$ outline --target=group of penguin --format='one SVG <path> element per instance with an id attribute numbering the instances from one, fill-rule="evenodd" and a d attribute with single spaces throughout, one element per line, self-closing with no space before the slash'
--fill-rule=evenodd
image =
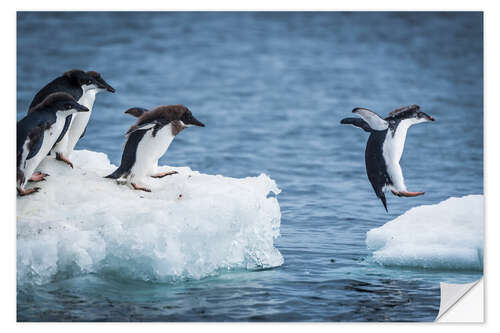
<path id="1" fill-rule="evenodd" d="M 48 175 L 36 170 L 42 160 L 53 152 L 56 159 L 74 167 L 69 158 L 78 140 L 84 136 L 97 93 L 103 91 L 116 92 L 95 70 L 86 72 L 76 69 L 67 72 L 50 82 L 37 93 L 30 105 L 27 115 L 17 123 L 17 190 L 19 197 L 38 192 L 39 187 L 24 189 L 28 181 L 36 182 L 44 180 Z M 133 107 L 124 112 L 138 118 L 126 133 L 126 140 L 120 166 L 106 178 L 122 180 L 136 190 L 151 192 L 142 181 L 146 177 L 160 178 L 177 173 L 175 171 L 158 172 L 158 161 L 165 153 L 175 136 L 188 126 L 206 126 L 195 118 L 187 107 L 180 105 L 159 106 L 151 110 L 138 107 Z M 408 129 L 411 125 L 424 122 L 433 122 L 434 118 L 421 111 L 419 105 L 411 105 L 393 110 L 385 119 L 365 108 L 355 108 L 352 112 L 362 117 L 341 119 L 341 124 L 351 124 L 370 133 L 365 152 L 366 172 L 377 197 L 381 200 L 386 211 L 387 207 L 385 192 L 389 190 L 395 195 L 401 197 L 423 196 L 424 192 L 411 192 L 407 191 L 399 162 L 401 158 Z"/>
<path id="2" fill-rule="evenodd" d="M 26 183 L 44 181 L 48 174 L 35 171 L 44 158 L 53 153 L 56 159 L 74 167 L 69 158 L 80 138 L 84 136 L 97 93 L 104 91 L 115 93 L 115 89 L 105 81 L 98 72 L 75 69 L 66 72 L 49 83 L 35 95 L 26 116 L 17 122 L 17 153 L 16 164 L 17 192 L 20 197 L 40 191 L 39 187 L 26 189 Z M 159 158 L 164 155 L 174 137 L 184 129 L 193 125 L 202 127 L 206 126 L 194 117 L 189 109 L 182 105 L 167 105 L 149 110 L 137 107 L 131 108 L 124 112 L 138 118 L 126 133 L 126 141 L 120 165 L 116 171 L 105 178 L 122 179 L 136 190 L 151 192 L 141 181 L 146 177 L 159 178 L 177 173 L 175 171 L 165 172 L 157 172 Z"/>

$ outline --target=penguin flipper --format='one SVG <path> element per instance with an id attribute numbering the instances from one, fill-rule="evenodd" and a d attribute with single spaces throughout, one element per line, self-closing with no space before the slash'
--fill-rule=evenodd
<path id="1" fill-rule="evenodd" d="M 43 133 L 45 129 L 50 128 L 50 126 L 56 122 L 56 116 L 45 112 L 33 112 L 17 122 L 17 142 L 16 146 L 17 156 L 17 167 L 21 166 L 24 161 L 21 161 L 23 153 L 23 147 L 28 139 L 29 144 L 27 148 L 32 151 L 29 155 L 31 159 L 40 149 L 43 142 Z M 27 155 L 25 159 L 28 159 Z"/>
<path id="2" fill-rule="evenodd" d="M 150 110 L 144 108 L 138 107 L 132 107 L 124 112 L 125 114 L 129 114 L 133 116 L 138 118 L 144 114 L 146 112 Z"/>
<path id="3" fill-rule="evenodd" d="M 127 131 L 126 135 L 128 135 L 134 132 L 141 130 L 148 130 L 155 127 L 159 123 L 156 121 L 151 121 L 153 122 L 149 122 L 138 125 L 134 125 Z"/>
<path id="4" fill-rule="evenodd" d="M 355 126 L 360 128 L 367 132 L 371 132 L 372 130 L 368 123 L 362 119 L 358 118 L 343 118 L 340 123 L 342 124 L 346 124 Z"/>
<path id="5" fill-rule="evenodd" d="M 51 126 L 45 123 L 43 123 L 38 126 L 32 129 L 28 135 L 29 139 L 28 148 L 29 152 L 26 158 L 27 160 L 30 159 L 35 156 L 39 151 L 41 149 L 44 137 L 44 132 L 46 128 L 50 127 Z"/>
<path id="6" fill-rule="evenodd" d="M 63 139 L 68 130 L 71 123 L 72 117 L 72 115 L 70 115 L 65 118 L 65 123 L 61 132 L 59 136 L 51 149 L 51 151 L 56 147 L 59 142 Z M 50 152 L 49 153 L 50 155 Z"/>
<path id="7" fill-rule="evenodd" d="M 388 127 L 388 122 L 374 112 L 368 109 L 364 108 L 357 107 L 352 110 L 352 112 L 357 114 L 367 122 L 371 129 L 378 131 L 382 131 L 387 129 Z"/>
<path id="8" fill-rule="evenodd" d="M 80 139 L 83 138 L 86 132 L 87 126 L 85 126 L 85 128 L 80 137 Z"/>
<path id="9" fill-rule="evenodd" d="M 65 123 L 61 132 L 61 133 L 57 139 L 54 145 L 54 148 L 56 144 L 59 143 L 67 132 L 71 123 L 72 117 L 74 115 L 70 115 L 65 118 Z"/>

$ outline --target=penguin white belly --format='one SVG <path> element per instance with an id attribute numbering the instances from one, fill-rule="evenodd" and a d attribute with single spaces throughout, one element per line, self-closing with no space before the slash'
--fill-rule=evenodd
<path id="1" fill-rule="evenodd" d="M 385 140 L 383 144 L 383 155 L 387 168 L 387 172 L 393 183 L 393 189 L 400 192 L 402 191 L 406 191 L 403 174 L 399 162 L 403 153 L 407 130 L 411 124 L 408 120 L 404 120 L 399 123 L 393 137 L 391 130 L 389 129 Z"/>
<path id="2" fill-rule="evenodd" d="M 172 133 L 172 125 L 168 124 L 158 131 L 155 137 L 152 137 L 153 129 L 148 130 L 138 145 L 136 153 L 136 159 L 131 171 L 131 179 L 138 179 L 152 175 L 156 172 L 158 160 L 165 154 L 174 137 Z"/>
<path id="3" fill-rule="evenodd" d="M 23 170 L 25 177 L 25 182 L 23 185 L 29 180 L 36 168 L 40 163 L 48 154 L 54 145 L 62 130 L 64 126 L 66 116 L 61 115 L 57 115 L 56 122 L 48 129 L 44 131 L 43 141 L 40 149 L 35 156 L 25 161 Z"/>
<path id="4" fill-rule="evenodd" d="M 69 157 L 73 151 L 76 145 L 84 131 L 88 123 L 91 114 L 97 91 L 96 89 L 86 91 L 78 101 L 78 103 L 88 108 L 90 110 L 87 112 L 80 112 L 73 115 L 72 119 L 71 124 L 65 136 L 67 139 L 67 143 L 65 151 L 65 156 Z"/>
<path id="5" fill-rule="evenodd" d="M 85 129 L 91 114 L 92 109 L 95 98 L 97 92 L 94 90 L 84 90 L 82 95 L 77 102 L 82 105 L 86 106 L 90 110 L 87 112 L 77 113 L 73 114 L 69 125 L 66 133 L 60 141 L 54 147 L 53 152 L 60 153 L 64 156 L 69 157 L 73 150 L 81 135 Z M 77 135 L 78 131 L 81 134 Z"/>

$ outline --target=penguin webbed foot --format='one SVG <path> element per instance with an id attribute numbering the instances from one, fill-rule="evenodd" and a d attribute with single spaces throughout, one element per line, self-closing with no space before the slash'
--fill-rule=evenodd
<path id="1" fill-rule="evenodd" d="M 36 188 L 33 188 L 26 190 L 18 188 L 16 188 L 19 196 L 24 196 L 32 194 L 37 192 L 42 188 L 38 187 L 34 187 Z"/>
<path id="2" fill-rule="evenodd" d="M 141 186 L 136 185 L 135 183 L 131 183 L 131 184 L 135 191 L 136 190 L 141 190 L 147 192 L 151 192 L 151 189 Z"/>
<path id="3" fill-rule="evenodd" d="M 50 175 L 46 173 L 36 172 L 30 177 L 29 182 L 34 182 L 43 181 L 47 180 L 44 178 Z"/>
<path id="4" fill-rule="evenodd" d="M 161 172 L 150 176 L 153 178 L 162 178 L 166 176 L 171 175 L 178 174 L 178 172 L 176 171 L 169 171 L 165 172 Z"/>
<path id="5" fill-rule="evenodd" d="M 62 161 L 69 165 L 72 168 L 74 168 L 72 162 L 63 155 L 60 153 L 56 153 L 56 160 Z"/>
<path id="6" fill-rule="evenodd" d="M 391 192 L 395 195 L 399 197 L 414 197 L 419 196 L 425 194 L 425 192 L 415 192 L 401 191 L 397 191 L 391 190 Z"/>

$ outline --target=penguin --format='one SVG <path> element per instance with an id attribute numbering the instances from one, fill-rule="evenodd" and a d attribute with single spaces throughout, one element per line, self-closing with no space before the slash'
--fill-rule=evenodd
<path id="1" fill-rule="evenodd" d="M 351 111 L 362 118 L 346 118 L 341 120 L 341 124 L 349 124 L 360 128 L 370 133 L 367 143 L 365 153 L 365 162 L 367 175 L 377 197 L 381 200 L 386 211 L 388 211 L 386 202 L 385 191 L 389 190 L 395 195 L 401 197 L 416 197 L 424 194 L 424 192 L 409 192 L 405 185 L 402 170 L 399 164 L 403 151 L 408 128 L 412 125 L 425 122 L 434 122 L 434 118 L 421 111 L 419 105 L 412 105 L 399 108 L 389 113 L 386 118 L 382 118 L 374 112 L 365 108 L 357 107 Z"/>
<path id="2" fill-rule="evenodd" d="M 48 95 L 41 103 L 31 108 L 30 112 L 17 123 L 17 158 L 16 162 L 17 184 L 17 191 L 20 196 L 31 194 L 36 192 L 41 188 L 37 187 L 26 190 L 24 188 L 28 180 L 37 181 L 43 181 L 49 175 L 38 172 L 34 174 L 34 171 L 51 150 L 64 127 L 66 117 L 77 112 L 89 112 L 88 108 L 78 103 L 71 94 L 63 92 L 57 92 Z"/>
<path id="3" fill-rule="evenodd" d="M 160 178 L 177 173 L 176 171 L 162 172 L 158 172 L 157 167 L 158 160 L 163 156 L 174 138 L 178 134 L 184 129 L 193 125 L 202 127 L 206 126 L 195 118 L 187 107 L 180 105 L 170 105 L 168 106 L 160 106 L 148 111 L 141 108 L 133 108 L 126 111 L 135 110 L 127 113 L 139 115 L 137 122 L 126 132 L 126 141 L 120 165 L 115 171 L 106 177 L 113 179 L 126 178 L 126 182 L 131 185 L 133 189 L 151 192 L 151 190 L 142 184 L 141 180 L 148 176 L 155 178 Z"/>
<path id="4" fill-rule="evenodd" d="M 123 113 L 128 114 L 129 114 L 137 118 L 138 118 L 146 112 L 150 110 L 140 107 L 133 107 L 131 108 L 130 108 Z M 157 160 L 154 164 L 154 169 L 157 169 L 158 165 L 157 166 L 158 161 Z M 172 174 L 176 174 L 178 172 L 174 171 L 171 171 Z"/>
<path id="5" fill-rule="evenodd" d="M 99 73 L 92 71 L 85 72 L 79 69 L 74 69 L 64 73 L 63 75 L 50 82 L 37 93 L 31 102 L 29 110 L 38 104 L 50 94 L 56 92 L 65 92 L 71 94 L 78 103 L 87 107 L 91 111 L 95 100 L 95 95 L 99 92 L 105 90 L 114 93 L 115 89 L 104 80 Z M 69 115 L 66 119 L 63 130 L 60 136 L 57 140 L 55 146 L 52 150 L 56 154 L 56 159 L 64 162 L 73 168 L 73 165 L 69 158 L 76 144 L 80 138 L 84 136 L 85 131 L 91 112 L 82 114 Z"/>

